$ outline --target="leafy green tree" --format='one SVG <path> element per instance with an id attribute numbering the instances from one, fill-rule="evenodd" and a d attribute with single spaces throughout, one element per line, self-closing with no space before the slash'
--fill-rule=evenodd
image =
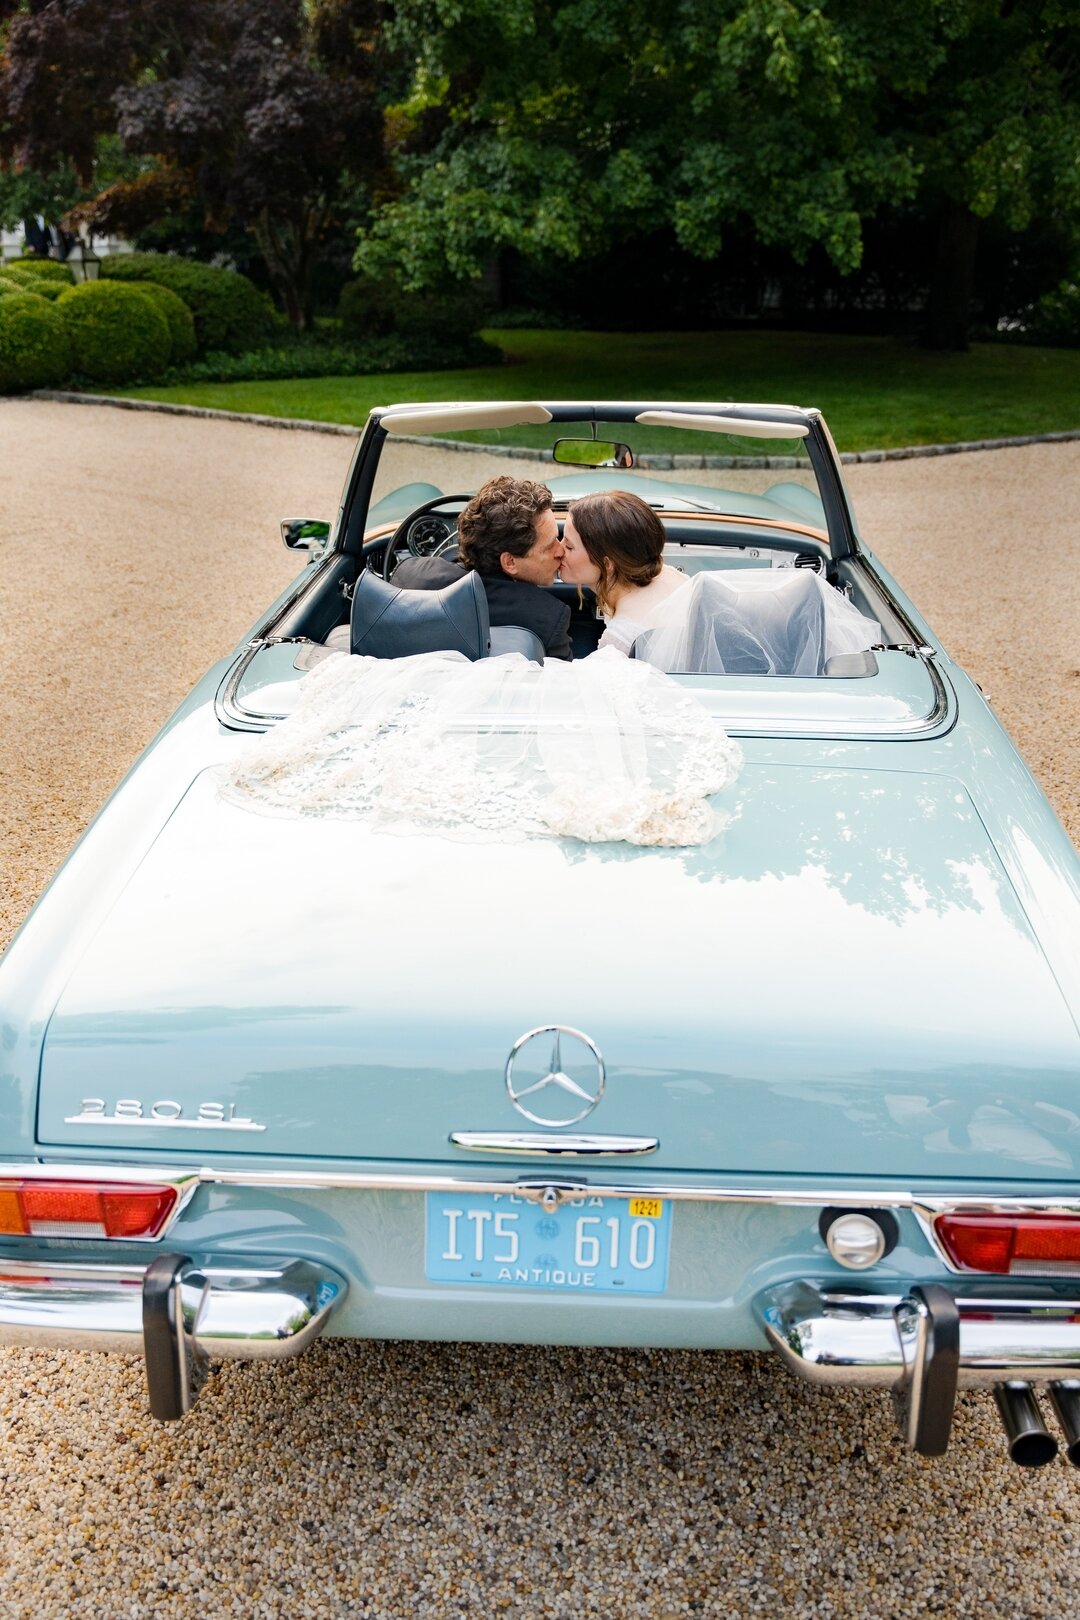
<path id="1" fill-rule="evenodd" d="M 136 181 L 145 165 L 125 153 L 118 136 L 102 136 L 96 140 L 89 173 L 84 183 L 71 159 L 63 159 L 46 173 L 27 167 L 0 168 L 0 226 L 11 230 L 30 216 L 41 215 L 51 223 L 57 223 L 93 200 L 101 191 L 122 181 Z"/>
<path id="2" fill-rule="evenodd" d="M 137 232 L 158 219 L 198 206 L 208 227 L 224 231 L 238 218 L 253 236 L 290 319 L 300 328 L 307 320 L 313 267 L 340 203 L 344 185 L 368 184 L 381 165 L 381 119 L 374 90 L 380 0 L 124 0 L 0 0 L 0 23 L 7 19 L 0 66 L 0 160 L 44 174 L 68 161 L 87 185 L 101 135 L 118 132 L 127 153 L 147 158 L 137 175 L 118 178 L 79 210 L 92 229 Z"/>
<path id="3" fill-rule="evenodd" d="M 1075 264 L 1080 253 L 1080 9 L 1070 0 L 911 0 L 911 24 L 925 46 L 899 87 L 895 108 L 905 143 L 921 170 L 920 192 L 938 216 L 938 237 L 928 312 L 928 338 L 933 347 L 965 347 L 972 282 L 980 235 L 989 223 L 1021 237 L 1037 220 L 1047 226 Z"/>
<path id="4" fill-rule="evenodd" d="M 396 13 L 394 37 L 416 62 L 411 89 L 387 121 L 402 187 L 361 241 L 357 261 L 372 272 L 393 264 L 417 287 L 445 276 L 475 277 L 507 247 L 532 260 L 580 260 L 663 229 L 694 257 L 716 260 L 734 232 L 788 252 L 800 263 L 819 248 L 842 273 L 860 266 L 865 220 L 912 203 L 939 213 L 942 224 L 932 312 L 935 341 L 963 343 L 979 219 L 994 219 L 1020 231 L 1039 210 L 1052 210 L 1065 237 L 1077 231 L 1080 135 L 1076 78 L 1080 52 L 1080 11 L 1055 0 L 730 0 L 411 0 Z"/>
<path id="5" fill-rule="evenodd" d="M 62 164 L 46 175 L 28 169 L 12 172 L 0 171 L 0 227 L 13 230 L 24 219 L 40 214 L 51 222 L 62 218 L 88 194 L 80 185 L 72 164 Z"/>

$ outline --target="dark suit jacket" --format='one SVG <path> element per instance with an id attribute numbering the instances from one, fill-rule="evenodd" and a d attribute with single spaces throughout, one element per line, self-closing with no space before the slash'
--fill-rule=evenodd
<path id="1" fill-rule="evenodd" d="M 495 576 L 481 575 L 488 602 L 491 626 L 517 625 L 533 631 L 542 639 L 546 656 L 570 660 L 573 655 L 569 633 L 570 607 L 541 587 L 500 574 Z M 464 577 L 467 570 L 460 564 L 441 557 L 421 558 L 407 557 L 393 570 L 392 583 L 406 589 L 440 589 Z"/>

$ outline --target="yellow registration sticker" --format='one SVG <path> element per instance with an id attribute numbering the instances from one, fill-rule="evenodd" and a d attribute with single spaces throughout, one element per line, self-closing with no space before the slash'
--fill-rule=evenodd
<path id="1" fill-rule="evenodd" d="M 664 1203 L 662 1199 L 648 1198 L 638 1198 L 629 1200 L 629 1213 L 631 1217 L 641 1217 L 653 1219 L 660 1219 L 663 1213 Z"/>

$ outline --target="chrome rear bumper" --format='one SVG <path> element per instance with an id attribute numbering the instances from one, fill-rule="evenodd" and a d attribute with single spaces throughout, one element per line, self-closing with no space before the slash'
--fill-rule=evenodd
<path id="1" fill-rule="evenodd" d="M 1049 1382 L 1051 1398 L 1066 1436 L 1068 1460 L 1080 1464 L 1080 1290 L 1034 1292 L 1028 1297 L 956 1297 L 940 1284 L 913 1285 L 905 1294 L 879 1295 L 825 1287 L 805 1280 L 763 1291 L 755 1300 L 755 1310 L 767 1339 L 794 1372 L 815 1383 L 891 1387 L 904 1439 L 911 1448 L 926 1456 L 942 1456 L 948 1446 L 958 1387 L 993 1386 L 1010 1441 L 1010 1456 L 1024 1466 L 1039 1466 L 1052 1458 L 1058 1447 L 1043 1426 L 1031 1384 Z"/>
<path id="2" fill-rule="evenodd" d="M 152 1413 L 167 1420 L 182 1416 L 193 1402 L 209 1359 L 281 1360 L 301 1353 L 322 1331 L 347 1292 L 347 1281 L 331 1268 L 306 1260 L 253 1258 L 201 1267 L 181 1255 L 163 1254 L 146 1266 L 101 1266 L 0 1260 L 0 1344 L 141 1353 L 145 1356 Z"/>
<path id="3" fill-rule="evenodd" d="M 814 1383 L 890 1387 L 910 1368 L 916 1350 L 919 1310 L 913 1293 L 884 1295 L 864 1293 L 801 1281 L 770 1289 L 757 1296 L 754 1308 L 770 1344 L 796 1373 Z M 992 1386 L 1006 1380 L 1047 1381 L 1080 1377 L 1080 1286 L 1074 1286 L 1071 1295 L 1021 1298 L 955 1297 L 959 1326 L 957 1381 L 960 1386 Z"/>

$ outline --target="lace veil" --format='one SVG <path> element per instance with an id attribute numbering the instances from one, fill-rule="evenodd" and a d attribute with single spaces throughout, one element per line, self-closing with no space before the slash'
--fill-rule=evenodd
<path id="1" fill-rule="evenodd" d="M 699 702 L 658 670 L 608 649 L 574 663 L 551 660 L 541 666 L 513 654 L 470 662 L 457 653 L 433 653 L 391 660 L 333 654 L 305 676 L 293 714 L 251 745 L 227 774 L 222 789 L 229 798 L 272 814 L 359 819 L 393 832 L 434 831 L 462 839 L 545 835 L 636 844 L 681 846 L 704 843 L 729 819 L 708 800 L 734 781 L 742 762 L 741 751 Z"/>

